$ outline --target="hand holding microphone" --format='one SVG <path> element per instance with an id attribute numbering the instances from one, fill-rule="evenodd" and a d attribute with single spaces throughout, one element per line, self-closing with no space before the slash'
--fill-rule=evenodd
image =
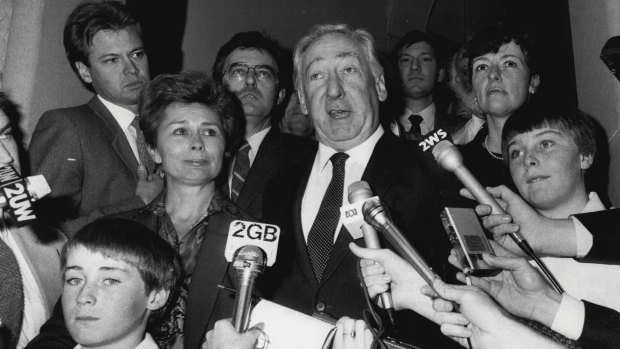
<path id="1" fill-rule="evenodd" d="M 433 133 L 420 143 L 423 151 L 431 151 L 437 162 L 442 168 L 454 174 L 478 202 L 484 204 L 491 206 L 493 214 L 505 214 L 504 210 L 464 165 L 462 156 L 456 146 L 451 143 L 444 131 L 441 129 Z M 540 268 L 559 293 L 563 293 L 563 290 L 559 283 L 543 263 L 536 255 L 528 243 L 519 231 L 509 233 L 510 236 L 521 249 L 538 264 Z"/>

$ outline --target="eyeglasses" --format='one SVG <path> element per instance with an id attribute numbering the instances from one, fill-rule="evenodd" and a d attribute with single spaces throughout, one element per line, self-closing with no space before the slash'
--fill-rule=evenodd
<path id="1" fill-rule="evenodd" d="M 242 63 L 233 63 L 224 71 L 224 75 L 230 80 L 234 81 L 243 82 L 247 79 L 250 69 L 254 70 L 255 77 L 259 80 L 265 83 L 269 83 L 273 84 L 278 82 L 278 78 L 277 76 L 278 72 L 276 68 L 268 65 L 256 65 L 252 66 Z"/>

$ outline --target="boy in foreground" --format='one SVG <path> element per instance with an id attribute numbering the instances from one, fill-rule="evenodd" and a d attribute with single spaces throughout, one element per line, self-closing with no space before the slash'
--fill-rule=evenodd
<path id="1" fill-rule="evenodd" d="M 105 219 L 91 223 L 80 230 L 64 247 L 61 257 L 61 267 L 63 277 L 62 306 L 67 327 L 72 337 L 78 344 L 75 348 L 149 349 L 158 347 L 148 332 L 148 328 L 156 325 L 166 310 L 166 304 L 175 304 L 169 300 L 174 298 L 181 275 L 181 269 L 175 253 L 171 246 L 154 233 L 138 223 L 123 219 Z"/>

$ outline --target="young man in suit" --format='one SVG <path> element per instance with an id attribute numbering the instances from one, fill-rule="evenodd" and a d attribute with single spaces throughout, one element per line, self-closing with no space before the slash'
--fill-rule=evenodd
<path id="1" fill-rule="evenodd" d="M 245 117 L 245 141 L 239 146 L 229 173 L 228 181 L 224 185 L 224 190 L 236 204 L 258 218 L 262 217 L 262 193 L 267 181 L 275 175 L 282 164 L 298 156 L 300 151 L 311 141 L 288 134 L 281 133 L 276 125 L 272 127 L 277 112 L 283 112 L 282 103 L 285 97 L 283 53 L 277 42 L 259 31 L 237 33 L 219 49 L 213 68 L 213 76 L 217 83 L 221 83 L 238 97 L 242 104 Z"/>
<path id="2" fill-rule="evenodd" d="M 79 4 L 68 17 L 64 30 L 64 45 L 69 63 L 86 87 L 96 94 L 86 105 L 48 111 L 40 119 L 33 134 L 29 152 L 32 170 L 45 176 L 52 190 L 51 195 L 40 202 L 40 211 L 44 218 L 71 235 L 84 225 L 102 216 L 142 206 L 151 201 L 163 188 L 163 180 L 153 174 L 153 163 L 148 155 L 141 132 L 135 121 L 139 94 L 144 84 L 149 80 L 148 61 L 142 42 L 140 25 L 127 12 L 123 5 L 114 1 L 104 1 Z"/>
<path id="3" fill-rule="evenodd" d="M 282 230 L 277 263 L 259 280 L 265 296 L 280 304 L 308 314 L 336 319 L 345 316 L 360 318 L 366 305 L 357 275 L 358 259 L 348 250 L 348 242 L 355 240 L 340 221 L 340 207 L 347 202 L 347 188 L 351 183 L 361 180 L 367 181 L 376 194 L 384 201 L 394 220 L 410 241 L 441 275 L 443 270 L 442 262 L 448 254 L 439 217 L 440 182 L 435 182 L 433 169 L 411 142 L 404 141 L 385 131 L 379 122 L 379 102 L 385 100 L 387 93 L 382 68 L 376 56 L 372 37 L 366 31 L 349 29 L 345 24 L 317 26 L 297 43 L 294 55 L 296 85 L 302 108 L 312 119 L 319 144 L 296 164 L 283 168 L 265 190 L 264 220 L 279 225 Z M 432 347 L 448 348 L 453 344 L 443 338 L 435 325 L 415 314 L 405 314 L 399 324 L 417 327 L 416 334 L 407 340 Z"/>
<path id="4" fill-rule="evenodd" d="M 390 124 L 393 133 L 406 139 L 419 140 L 431 131 L 438 128 L 442 128 L 451 134 L 459 129 L 464 125 L 466 120 L 459 117 L 450 116 L 445 114 L 443 108 L 437 104 L 435 100 L 438 84 L 443 81 L 446 75 L 443 66 L 444 55 L 442 53 L 438 37 L 431 34 L 418 31 L 411 31 L 406 34 L 398 41 L 391 54 L 392 63 L 397 70 L 400 83 L 402 98 L 402 104 L 401 115 Z"/>

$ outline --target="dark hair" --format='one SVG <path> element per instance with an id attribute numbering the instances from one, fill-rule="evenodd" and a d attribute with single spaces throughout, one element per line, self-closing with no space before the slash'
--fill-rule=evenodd
<path id="1" fill-rule="evenodd" d="M 512 26 L 507 25 L 503 26 L 492 26 L 486 27 L 481 30 L 470 40 L 464 45 L 464 57 L 469 59 L 468 71 L 468 75 L 471 79 L 473 72 L 473 67 L 474 59 L 489 53 L 497 53 L 500 47 L 513 41 L 519 46 L 523 53 L 531 76 L 538 74 L 538 62 L 537 58 L 539 49 L 535 38 L 535 34 L 532 29 L 518 26 Z"/>
<path id="2" fill-rule="evenodd" d="M 283 54 L 278 42 L 271 38 L 265 33 L 257 31 L 237 32 L 232 38 L 221 47 L 217 53 L 215 62 L 213 66 L 212 73 L 213 78 L 218 84 L 222 83 L 224 66 L 225 61 L 232 51 L 238 48 L 245 49 L 259 49 L 270 54 L 275 61 L 277 66 L 275 67 L 278 73 L 278 80 L 282 82 L 283 66 Z"/>
<path id="3" fill-rule="evenodd" d="M 158 321 L 161 317 L 175 301 L 183 275 L 182 266 L 174 249 L 158 235 L 141 224 L 131 220 L 119 218 L 108 218 L 98 220 L 83 227 L 64 245 L 61 255 L 61 271 L 66 267 L 68 254 L 78 246 L 82 246 L 94 253 L 101 253 L 109 258 L 121 260 L 137 268 L 141 278 L 145 285 L 145 291 L 147 295 L 154 290 L 170 290 L 170 295 L 165 306 L 152 313 L 149 323 L 153 321 Z"/>
<path id="4" fill-rule="evenodd" d="M 89 53 L 89 48 L 96 33 L 102 30 L 109 30 L 116 31 L 128 28 L 134 28 L 139 35 L 142 36 L 141 27 L 137 20 L 131 16 L 123 4 L 117 1 L 100 1 L 96 2 L 85 2 L 78 5 L 71 13 L 68 17 L 64 28 L 63 41 L 65 51 L 71 67 L 75 73 L 79 75 L 75 62 L 81 62 L 89 67 L 88 55 Z M 89 83 L 84 85 L 92 91 L 93 91 Z"/>
<path id="5" fill-rule="evenodd" d="M 17 126 L 21 117 L 18 105 L 13 102 L 7 95 L 5 92 L 0 92 L 0 110 L 9 118 L 9 123 L 12 127 L 11 132 L 14 139 L 18 147 L 18 153 L 22 175 L 29 173 L 27 152 L 24 150 L 23 141 L 23 134 L 21 128 Z"/>
<path id="6" fill-rule="evenodd" d="M 139 104 L 140 122 L 140 127 L 144 134 L 146 143 L 155 150 L 157 146 L 157 131 L 163 119 L 165 108 L 174 103 L 198 103 L 206 106 L 214 110 L 221 120 L 226 141 L 226 151 L 231 152 L 243 138 L 245 120 L 242 107 L 238 99 L 221 85 L 216 85 L 206 73 L 187 71 L 176 74 L 167 74 L 158 76 L 147 84 L 141 93 Z"/>
<path id="7" fill-rule="evenodd" d="M 438 69 L 442 69 L 446 54 L 444 51 L 439 38 L 435 34 L 418 31 L 410 31 L 400 38 L 391 52 L 391 59 L 394 67 L 398 67 L 398 61 L 403 50 L 412 45 L 419 42 L 426 42 L 434 51 Z"/>
<path id="8" fill-rule="evenodd" d="M 594 157 L 596 153 L 596 137 L 595 126 L 590 116 L 571 105 L 563 105 L 560 103 L 544 103 L 539 100 L 534 100 L 518 109 L 508 120 L 503 127 L 502 138 L 502 151 L 505 159 L 509 159 L 508 152 L 508 144 L 515 136 L 535 130 L 547 127 L 558 129 L 567 134 L 573 139 L 582 155 L 590 155 Z"/>

